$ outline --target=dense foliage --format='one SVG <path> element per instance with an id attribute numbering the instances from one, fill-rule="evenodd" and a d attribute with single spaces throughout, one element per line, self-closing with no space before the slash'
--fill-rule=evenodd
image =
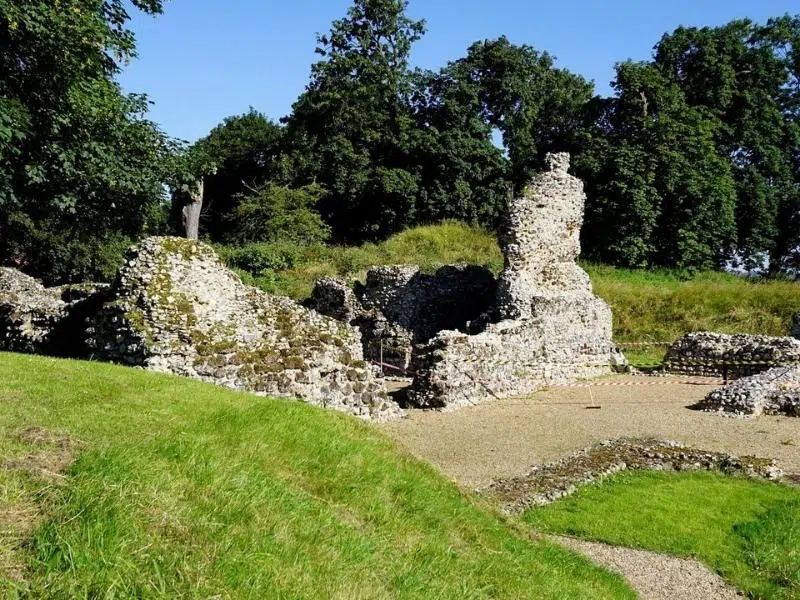
<path id="1" fill-rule="evenodd" d="M 797 266 L 800 232 L 800 18 L 785 16 L 761 25 L 742 19 L 717 28 L 680 28 L 660 39 L 651 62 L 618 64 L 614 98 L 595 102 L 596 118 L 591 125 L 590 141 L 581 157 L 581 175 L 588 181 L 591 201 L 586 235 L 587 249 L 594 258 L 635 266 L 661 265 L 699 267 L 719 266 L 727 259 L 735 258 L 750 266 L 763 264 L 767 258 L 772 273 Z"/>
<path id="2" fill-rule="evenodd" d="M 657 42 L 651 61 L 618 63 L 612 97 L 594 97 L 591 82 L 556 66 L 551 55 L 501 37 L 473 43 L 462 57 L 433 72 L 411 68 L 412 46 L 425 34 L 425 22 L 407 16 L 407 0 L 359 0 L 318 39 L 309 84 L 279 125 L 255 110 L 229 117 L 191 148 L 169 139 L 146 119 L 147 97 L 123 94 L 114 76 L 136 50 L 123 0 L 0 0 L 0 261 L 54 281 L 105 276 L 130 238 L 178 227 L 182 207 L 201 190 L 200 235 L 218 243 L 316 243 L 329 237 L 337 243 L 377 242 L 407 227 L 455 219 L 493 230 L 502 222 L 508 197 L 520 191 L 550 151 L 571 151 L 575 173 L 586 181 L 588 198 L 583 244 L 586 258 L 627 267 L 721 268 L 732 263 L 776 273 L 798 270 L 800 253 L 800 17 L 782 16 L 759 25 L 744 18 L 719 27 L 679 28 Z M 162 11 L 159 0 L 137 0 L 131 5 L 152 14 Z M 165 185 L 172 189 L 172 219 L 164 195 Z"/>
<path id="3" fill-rule="evenodd" d="M 103 272 L 108 253 L 124 245 L 124 240 L 160 226 L 163 170 L 172 146 L 161 132 L 145 118 L 147 102 L 143 95 L 124 95 L 114 78 L 123 63 L 134 55 L 134 40 L 125 26 L 128 17 L 123 0 L 65 0 L 59 3 L 39 0 L 0 0 L 0 259 L 55 281 L 97 276 Z M 133 5 L 149 13 L 161 12 L 160 0 L 134 0 Z"/>

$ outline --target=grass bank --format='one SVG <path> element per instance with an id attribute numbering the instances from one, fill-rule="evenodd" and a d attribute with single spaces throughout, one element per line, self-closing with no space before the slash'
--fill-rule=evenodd
<path id="1" fill-rule="evenodd" d="M 620 579 L 549 543 L 535 543 L 424 464 L 412 459 L 368 425 L 340 414 L 289 401 L 260 398 L 184 379 L 103 364 L 0 353 L 0 455 L 0 586 L 4 598 L 288 598 L 633 598 L 633 593 Z"/>
<path id="2" fill-rule="evenodd" d="M 699 559 L 726 579 L 755 598 L 772 599 L 800 599 L 800 489 L 742 479 L 727 478 L 713 473 L 675 474 L 656 473 L 626 473 L 600 484 L 582 489 L 573 496 L 548 506 L 527 511 L 522 518 L 536 528 L 548 532 L 566 534 L 597 541 Z"/>
<path id="3" fill-rule="evenodd" d="M 756 281 L 716 272 L 704 272 L 691 275 L 670 270 L 636 271 L 600 265 L 586 264 L 596 292 L 614 308 L 614 337 L 621 344 L 637 343 L 669 342 L 691 331 L 711 331 L 776 335 L 786 335 L 790 328 L 792 314 L 800 310 L 800 283 L 785 281 Z M 442 225 L 419 227 L 402 232 L 379 244 L 368 244 L 358 247 L 301 247 L 277 244 L 262 244 L 239 248 L 218 248 L 227 263 L 238 270 L 247 281 L 268 291 L 300 299 L 309 295 L 317 278 L 328 275 L 349 278 L 362 278 L 368 266 L 388 264 L 419 264 L 424 271 L 433 271 L 440 265 L 461 262 L 483 265 L 499 274 L 504 261 L 493 234 L 451 221 Z M 665 347 L 626 346 L 625 350 L 635 360 L 661 359 Z"/>

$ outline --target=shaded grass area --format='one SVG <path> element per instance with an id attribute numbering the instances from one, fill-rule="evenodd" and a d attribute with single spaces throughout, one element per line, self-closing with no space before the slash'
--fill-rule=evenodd
<path id="1" fill-rule="evenodd" d="M 33 506 L 37 514 L 30 524 L 0 538 L 0 557 L 13 566 L 0 574 L 2 597 L 61 598 L 633 598 L 633 593 L 619 578 L 550 543 L 533 542 L 478 500 L 467 496 L 429 467 L 411 458 L 364 422 L 297 402 L 260 398 L 184 379 L 102 364 L 0 353 L 0 451 L 4 460 L 0 473 L 0 512 Z M 54 479 L 34 469 L 17 468 L 29 457 L 58 449 L 58 444 L 40 444 L 23 434 L 37 432 L 58 432 L 50 438 L 75 440 L 71 460 Z"/>
<path id="2" fill-rule="evenodd" d="M 730 582 L 754 597 L 768 599 L 800 598 L 800 489 L 709 473 L 623 473 L 593 487 L 583 488 L 573 496 L 548 506 L 528 510 L 523 516 L 524 521 L 540 530 L 625 546 L 639 548 L 701 560 Z"/>
<path id="3" fill-rule="evenodd" d="M 626 345 L 630 343 L 671 342 L 688 332 L 705 331 L 775 335 L 786 335 L 790 329 L 792 314 L 800 310 L 800 282 L 746 279 L 718 272 L 687 273 L 667 270 L 648 271 L 621 269 L 603 265 L 586 264 L 597 294 L 606 300 L 614 309 L 614 334 L 617 342 L 623 344 L 629 359 L 636 363 L 659 362 L 667 347 Z M 379 244 L 368 244 L 358 247 L 300 247 L 282 244 L 259 244 L 241 248 L 218 247 L 226 263 L 238 270 L 246 281 L 267 291 L 301 299 L 308 297 L 317 278 L 327 276 L 363 279 L 366 269 L 373 265 L 396 264 L 419 264 L 423 271 L 431 272 L 441 265 L 462 262 L 486 266 L 498 274 L 502 268 L 503 259 L 494 234 L 456 222 L 448 222 L 443 224 L 413 228 L 398 234 Z"/>

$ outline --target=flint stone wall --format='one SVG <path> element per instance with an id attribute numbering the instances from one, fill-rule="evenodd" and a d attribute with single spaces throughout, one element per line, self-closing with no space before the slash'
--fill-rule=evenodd
<path id="1" fill-rule="evenodd" d="M 386 421 L 403 413 L 387 396 L 383 380 L 375 377 L 363 358 L 358 332 L 348 325 L 307 310 L 287 298 L 272 296 L 244 284 L 222 264 L 212 249 L 206 245 L 178 238 L 150 238 L 131 249 L 105 304 L 90 320 L 89 345 L 99 358 L 164 372 L 169 372 L 260 394 L 301 398 L 313 404 L 333 408 L 364 418 Z"/>
<path id="2" fill-rule="evenodd" d="M 357 283 L 352 290 L 344 281 L 333 278 L 323 278 L 317 282 L 308 305 L 316 311 L 358 327 L 361 331 L 364 355 L 369 360 L 380 361 L 403 373 L 409 366 L 414 345 L 428 341 L 442 330 L 467 330 L 471 322 L 477 319 L 491 307 L 495 295 L 496 281 L 489 269 L 470 265 L 456 265 L 444 266 L 432 274 L 421 273 L 418 266 L 395 265 L 372 268 L 368 271 L 365 284 Z"/>
<path id="3" fill-rule="evenodd" d="M 712 392 L 701 402 L 699 408 L 711 412 L 718 412 L 735 416 L 782 415 L 800 417 L 800 366 L 792 367 L 775 367 L 756 375 L 745 377 Z"/>
<path id="4" fill-rule="evenodd" d="M 740 334 L 731 335 L 707 332 L 694 332 L 686 335 L 676 341 L 669 349 L 664 361 L 664 369 L 670 372 L 689 375 L 741 377 L 757 374 L 779 365 L 800 364 L 800 340 L 789 337 L 780 337 Z"/>
<path id="5" fill-rule="evenodd" d="M 475 403 L 487 398 L 529 393 L 547 385 L 603 375 L 626 367 L 625 359 L 612 342 L 612 315 L 609 306 L 593 294 L 590 278 L 577 264 L 585 198 L 582 181 L 568 174 L 569 154 L 557 154 L 546 157 L 548 170 L 536 177 L 520 197 L 510 204 L 507 226 L 500 240 L 506 263 L 499 281 L 493 320 L 477 335 L 443 331 L 415 352 L 410 368 L 417 374 L 407 396 L 412 405 L 427 408 L 452 409 Z"/>
<path id="6" fill-rule="evenodd" d="M 67 357 L 81 357 L 86 355 L 86 336 L 83 323 L 85 319 L 99 304 L 99 299 L 108 287 L 100 284 L 69 285 L 50 288 L 44 287 L 40 281 L 12 268 L 0 267 L 0 350 L 27 353 L 36 353 Z"/>

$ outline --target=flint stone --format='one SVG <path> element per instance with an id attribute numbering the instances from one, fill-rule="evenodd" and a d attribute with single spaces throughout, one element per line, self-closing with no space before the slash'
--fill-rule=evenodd
<path id="1" fill-rule="evenodd" d="M 442 331 L 428 343 L 415 348 L 411 366 L 416 376 L 407 398 L 413 406 L 450 410 L 494 397 L 526 394 L 548 385 L 604 375 L 627 368 L 626 360 L 612 342 L 612 315 L 610 307 L 593 293 L 590 278 L 576 263 L 580 250 L 580 234 L 586 197 L 582 182 L 568 173 L 569 154 L 551 154 L 546 157 L 547 170 L 536 177 L 520 196 L 511 202 L 506 226 L 500 240 L 505 259 L 505 268 L 499 279 L 492 316 L 478 334 L 470 335 L 454 331 Z"/>
<path id="2" fill-rule="evenodd" d="M 694 332 L 681 337 L 670 347 L 664 361 L 664 369 L 670 372 L 690 375 L 743 377 L 760 373 L 784 364 L 788 365 L 800 363 L 800 340 L 794 338 L 740 334 L 731 335 L 709 332 Z"/>
<path id="3" fill-rule="evenodd" d="M 737 416 L 782 415 L 800 418 L 800 366 L 776 367 L 755 375 L 742 378 L 712 392 L 700 403 L 699 408 L 709 412 L 717 412 Z"/>
<path id="4" fill-rule="evenodd" d="M 358 331 L 350 326 L 306 309 L 287 298 L 273 296 L 243 284 L 235 274 L 226 268 L 210 246 L 186 239 L 151 237 L 132 248 L 104 305 L 90 320 L 90 345 L 98 358 L 186 376 L 264 395 L 300 398 L 313 404 L 332 408 L 361 417 L 381 421 L 402 416 L 402 410 L 388 398 L 383 380 L 375 377 L 364 360 Z M 363 384 L 361 393 L 355 393 L 349 380 L 357 380 Z"/>

